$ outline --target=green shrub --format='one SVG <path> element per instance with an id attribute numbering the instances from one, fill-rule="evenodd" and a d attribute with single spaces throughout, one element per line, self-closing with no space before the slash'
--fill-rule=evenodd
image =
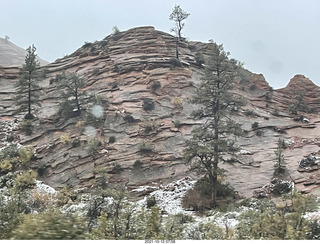
<path id="1" fill-rule="evenodd" d="M 10 161 L 9 159 L 4 159 L 0 161 L 0 173 L 6 173 L 11 171 L 13 167 L 13 166 Z"/>
<path id="2" fill-rule="evenodd" d="M 63 133 L 65 134 L 61 134 L 60 137 L 60 141 L 64 144 L 69 144 L 71 141 L 70 137 L 68 133 Z"/>
<path id="3" fill-rule="evenodd" d="M 158 81 L 154 81 L 151 86 L 151 92 L 154 93 L 161 87 L 161 83 Z"/>
<path id="4" fill-rule="evenodd" d="M 176 58 L 171 58 L 169 61 L 169 63 L 175 67 L 182 67 L 183 66 L 180 60 Z"/>
<path id="5" fill-rule="evenodd" d="M 174 97 L 172 100 L 172 104 L 177 108 L 182 108 L 183 102 L 183 98 L 179 97 Z"/>
<path id="6" fill-rule="evenodd" d="M 3 240 L 8 240 L 11 236 L 12 231 L 15 230 L 19 223 L 21 223 L 22 219 L 21 210 L 19 206 L 21 206 L 21 205 L 18 200 L 14 197 L 5 200 L 5 196 L 1 194 L 0 195 L 0 203 L 1 201 L 0 208 L 0 239 Z M 5 202 L 7 203 L 5 204 L 1 204 Z"/>
<path id="7" fill-rule="evenodd" d="M 149 153 L 153 151 L 153 147 L 149 142 L 145 141 L 144 141 L 140 143 L 138 147 L 140 152 L 143 153 Z"/>
<path id="8" fill-rule="evenodd" d="M 151 209 L 150 208 L 156 205 L 156 200 L 154 196 L 149 196 L 148 198 L 147 196 L 146 203 L 147 208 Z"/>
<path id="9" fill-rule="evenodd" d="M 248 116 L 255 116 L 256 115 L 254 111 L 249 109 L 246 109 L 244 112 L 245 115 Z"/>
<path id="10" fill-rule="evenodd" d="M 14 183 L 14 187 L 17 192 L 21 192 L 26 189 L 31 188 L 35 185 L 36 182 L 35 182 L 37 175 L 37 173 L 36 172 L 32 170 L 27 170 L 29 171 L 24 171 L 18 175 L 16 177 Z"/>
<path id="11" fill-rule="evenodd" d="M 135 121 L 134 117 L 130 114 L 126 114 L 123 118 L 125 122 L 132 123 L 136 122 Z"/>
<path id="12" fill-rule="evenodd" d="M 34 155 L 34 148 L 32 147 L 26 147 L 19 150 L 19 160 L 20 162 L 26 169 L 29 168 L 29 164 Z"/>
<path id="13" fill-rule="evenodd" d="M 144 134 L 148 135 L 149 134 L 152 132 L 157 130 L 159 126 L 156 120 L 152 119 L 148 120 L 147 120 L 142 123 L 141 124 L 142 127 L 144 127 Z"/>
<path id="14" fill-rule="evenodd" d="M 133 167 L 138 168 L 140 168 L 143 164 L 144 163 L 140 160 L 136 160 L 133 165 Z"/>
<path id="15" fill-rule="evenodd" d="M 21 125 L 21 131 L 25 133 L 25 135 L 32 135 L 33 131 L 33 127 L 34 128 L 31 120 L 24 119 Z"/>
<path id="16" fill-rule="evenodd" d="M 264 135 L 264 131 L 262 130 L 257 130 L 256 132 L 256 136 L 260 136 L 259 137 Z"/>
<path id="17" fill-rule="evenodd" d="M 108 141 L 110 144 L 115 142 L 116 140 L 115 136 L 110 136 L 109 139 L 109 141 Z"/>
<path id="18" fill-rule="evenodd" d="M 259 123 L 258 122 L 254 122 L 251 127 L 253 128 L 251 129 L 257 129 L 259 127 Z"/>
<path id="19" fill-rule="evenodd" d="M 83 48 L 85 48 L 92 47 L 93 43 L 89 42 L 85 42 L 82 47 Z"/>
<path id="20" fill-rule="evenodd" d="M 95 157 L 98 152 L 99 148 L 102 144 L 101 141 L 95 138 L 91 139 L 87 142 L 87 144 L 86 149 L 88 154 L 92 156 L 93 157 Z"/>
<path id="21" fill-rule="evenodd" d="M 252 91 L 254 91 L 258 89 L 258 87 L 254 84 L 253 84 L 249 86 L 249 90 Z"/>
<path id="22" fill-rule="evenodd" d="M 153 100 L 149 98 L 145 98 L 143 101 L 143 109 L 146 111 L 150 111 L 154 109 L 155 107 L 154 101 Z"/>
<path id="23" fill-rule="evenodd" d="M 205 58 L 203 54 L 201 52 L 197 51 L 195 55 L 195 60 L 197 65 L 200 66 L 205 63 Z"/>
<path id="24" fill-rule="evenodd" d="M 50 210 L 50 211 L 41 213 L 24 215 L 23 221 L 13 232 L 12 239 L 21 240 L 70 240 L 75 239 L 79 240 L 83 239 L 87 239 L 87 232 L 86 228 L 85 221 L 77 216 L 68 214 L 68 215 L 60 213 L 59 211 Z"/>
<path id="25" fill-rule="evenodd" d="M 12 159 L 15 157 L 19 156 L 19 150 L 17 144 L 12 144 L 8 146 L 1 151 L 0 152 L 0 158 L 5 159 L 5 158 Z"/>

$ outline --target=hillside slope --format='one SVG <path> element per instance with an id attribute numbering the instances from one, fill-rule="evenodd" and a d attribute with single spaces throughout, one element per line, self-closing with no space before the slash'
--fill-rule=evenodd
<path id="1" fill-rule="evenodd" d="M 15 44 L 6 39 L 0 38 L 0 66 L 19 66 L 23 65 L 25 61 L 25 57 L 27 53 L 28 52 L 24 49 L 15 45 Z M 38 61 L 39 61 L 41 66 L 46 65 L 50 62 L 48 62 L 38 57 Z"/>
<path id="2" fill-rule="evenodd" d="M 195 178 L 199 177 L 185 166 L 182 160 L 182 152 L 185 140 L 190 137 L 191 129 L 202 121 L 194 121 L 190 115 L 195 106 L 189 102 L 201 78 L 203 67 L 197 64 L 196 56 L 199 51 L 207 56 L 210 45 L 205 43 L 183 41 L 178 45 L 182 67 L 174 66 L 171 59 L 175 54 L 175 44 L 173 36 L 150 27 L 139 27 L 115 34 L 94 43 L 87 43 L 70 55 L 46 66 L 48 72 L 47 77 L 41 84 L 45 91 L 33 134 L 28 137 L 21 132 L 15 120 L 22 121 L 22 115 L 13 116 L 14 106 L 11 98 L 14 93 L 14 84 L 18 78 L 18 69 L 13 67 L 0 68 L 0 84 L 3 88 L 0 94 L 0 114 L 3 131 L 2 146 L 6 144 L 6 139 L 12 127 L 17 126 L 13 131 L 16 142 L 26 145 L 34 145 L 36 152 L 32 167 L 38 171 L 40 180 L 54 187 L 62 187 L 68 185 L 76 187 L 89 187 L 101 176 L 94 170 L 103 168 L 107 170 L 110 183 L 124 183 L 131 190 L 143 186 L 151 186 L 144 192 L 139 191 L 135 193 L 141 195 L 181 178 L 188 176 Z M 237 158 L 237 163 L 220 165 L 228 170 L 226 179 L 234 186 L 241 196 L 250 197 L 256 190 L 269 183 L 273 176 L 274 152 L 279 137 L 285 139 L 288 145 L 285 154 L 288 170 L 298 189 L 308 192 L 318 193 L 319 187 L 318 160 L 312 169 L 299 168 L 298 164 L 303 156 L 308 156 L 312 153 L 317 156 L 319 152 L 320 130 L 318 115 L 301 113 L 310 122 L 295 121 L 287 109 L 294 95 L 295 89 L 282 89 L 273 91 L 262 76 L 243 69 L 244 78 L 238 77 L 234 92 L 246 98 L 248 103 L 235 117 L 249 133 L 247 137 L 237 139 L 244 150 L 233 156 Z M 89 100 L 90 95 L 96 94 L 109 102 L 103 106 L 103 117 L 94 125 L 85 122 L 85 118 L 80 117 L 72 118 L 66 121 L 59 120 L 56 115 L 59 103 L 58 99 L 60 92 L 54 85 L 50 84 L 50 79 L 63 71 L 80 73 L 87 80 L 86 93 L 86 111 L 91 111 L 92 106 Z M 88 152 L 88 143 L 94 138 L 98 139 L 101 143 L 96 154 L 92 155 Z M 145 98 L 154 101 L 154 109 L 149 111 L 142 109 Z M 314 111 L 319 111 L 319 103 L 312 100 L 306 92 L 305 102 L 314 107 Z M 318 87 L 312 96 L 320 95 Z M 258 128 L 252 128 L 253 122 L 258 122 Z M 68 138 L 67 142 L 60 137 Z"/>

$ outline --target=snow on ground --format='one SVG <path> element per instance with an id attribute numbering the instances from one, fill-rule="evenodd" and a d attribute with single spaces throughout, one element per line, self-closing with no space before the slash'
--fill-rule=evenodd
<path id="1" fill-rule="evenodd" d="M 41 194 L 55 194 L 57 193 L 56 190 L 48 185 L 45 184 L 41 181 L 36 180 L 36 191 Z"/>
<path id="2" fill-rule="evenodd" d="M 317 200 L 318 205 L 318 209 L 316 211 L 312 212 L 308 212 L 303 216 L 309 220 L 315 220 L 320 221 L 320 197 L 317 197 L 316 202 Z"/>
<path id="3" fill-rule="evenodd" d="M 171 183 L 164 187 L 151 193 L 148 197 L 154 197 L 157 203 L 161 210 L 169 214 L 190 213 L 182 209 L 181 202 L 182 198 L 189 189 L 191 189 L 196 181 L 191 179 L 191 177 L 187 177 Z M 142 206 L 142 205 L 146 206 L 147 196 L 145 198 L 137 202 L 138 206 Z M 150 189 L 150 186 L 145 186 L 132 190 L 135 191 L 142 191 L 146 189 Z"/>

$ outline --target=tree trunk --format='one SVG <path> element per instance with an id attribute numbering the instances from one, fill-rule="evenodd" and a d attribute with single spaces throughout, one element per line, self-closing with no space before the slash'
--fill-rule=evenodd
<path id="1" fill-rule="evenodd" d="M 76 115 L 80 115 L 81 113 L 79 99 L 78 94 L 78 90 L 75 91 L 75 95 L 77 110 Z"/>
<path id="2" fill-rule="evenodd" d="M 176 39 L 176 58 L 179 59 L 178 45 L 178 41 L 179 42 L 177 37 Z"/>
<path id="3" fill-rule="evenodd" d="M 25 117 L 25 119 L 29 119 L 27 120 L 33 119 L 33 115 L 31 113 L 31 71 L 29 71 L 28 86 L 28 112 Z"/>

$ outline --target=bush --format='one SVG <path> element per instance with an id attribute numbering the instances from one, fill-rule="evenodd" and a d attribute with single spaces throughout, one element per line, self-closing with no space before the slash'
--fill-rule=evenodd
<path id="1" fill-rule="evenodd" d="M 182 201 L 182 207 L 185 209 L 202 212 L 207 208 L 210 208 L 210 199 L 206 198 L 208 197 L 203 197 L 200 193 L 193 189 L 191 189 L 183 196 Z"/>
<path id="2" fill-rule="evenodd" d="M 101 141 L 95 138 L 93 138 L 88 141 L 86 149 L 87 149 L 87 153 L 93 157 L 95 158 L 95 157 L 98 152 L 99 147 L 102 145 Z"/>
<path id="3" fill-rule="evenodd" d="M 5 159 L 5 158 L 10 159 L 14 158 L 15 157 L 19 156 L 19 150 L 16 144 L 12 144 L 8 146 L 1 151 L 0 152 L 0 158 Z"/>
<path id="4" fill-rule="evenodd" d="M 71 141 L 69 134 L 65 133 L 63 134 L 61 134 L 60 137 L 60 141 L 64 144 L 69 144 Z"/>
<path id="5" fill-rule="evenodd" d="M 252 110 L 246 109 L 244 112 L 245 115 L 248 116 L 255 116 L 256 115 L 254 111 Z"/>
<path id="6" fill-rule="evenodd" d="M 31 120 L 24 119 L 21 125 L 21 131 L 25 133 L 25 135 L 32 135 L 33 131 L 33 127 L 34 128 Z"/>
<path id="7" fill-rule="evenodd" d="M 151 209 L 150 208 L 156 205 L 156 200 L 154 196 L 149 196 L 148 198 L 147 196 L 146 203 L 147 208 Z"/>
<path id="8" fill-rule="evenodd" d="M 87 48 L 92 46 L 94 44 L 90 42 L 85 42 L 82 47 L 83 48 Z"/>
<path id="9" fill-rule="evenodd" d="M 253 128 L 251 129 L 257 129 L 259 127 L 259 123 L 258 122 L 254 122 L 251 127 Z"/>
<path id="10" fill-rule="evenodd" d="M 183 98 L 179 97 L 174 97 L 172 100 L 172 105 L 173 103 L 175 107 L 178 108 L 182 108 L 183 100 Z"/>
<path id="11" fill-rule="evenodd" d="M 203 54 L 198 51 L 197 53 L 196 51 L 195 58 L 196 64 L 199 66 L 203 66 L 201 65 L 205 63 L 205 59 Z"/>
<path id="12" fill-rule="evenodd" d="M 148 120 L 142 123 L 141 126 L 144 127 L 144 134 L 148 135 L 150 133 L 154 131 L 156 131 L 159 126 L 157 122 L 156 121 L 151 119 L 152 120 Z"/>
<path id="13" fill-rule="evenodd" d="M 154 93 L 161 87 L 161 83 L 158 81 L 154 81 L 151 86 L 151 92 Z"/>
<path id="14" fill-rule="evenodd" d="M 20 163 L 26 168 L 29 168 L 29 164 L 34 155 L 34 148 L 32 147 L 26 147 L 19 150 L 19 159 Z"/>
<path id="15" fill-rule="evenodd" d="M 16 191 L 21 192 L 26 189 L 31 188 L 35 185 L 36 182 L 35 182 L 37 175 L 37 173 L 36 172 L 32 170 L 27 170 L 29 171 L 25 171 L 20 174 L 16 176 L 14 184 L 14 187 Z"/>
<path id="16" fill-rule="evenodd" d="M 125 122 L 132 123 L 136 122 L 135 121 L 134 117 L 130 114 L 126 114 L 123 118 Z"/>
<path id="17" fill-rule="evenodd" d="M 2 159 L 4 160 L 0 161 L 0 173 L 6 173 L 11 171 L 13 167 L 13 166 L 10 161 L 9 159 Z"/>
<path id="18" fill-rule="evenodd" d="M 253 84 L 249 86 L 249 90 L 252 91 L 254 91 L 258 89 L 258 87 L 254 84 Z"/>
<path id="19" fill-rule="evenodd" d="M 154 101 L 153 100 L 149 98 L 145 98 L 143 101 L 143 109 L 146 111 L 150 111 L 154 109 L 155 107 Z"/>
<path id="20" fill-rule="evenodd" d="M 75 113 L 73 110 L 74 110 L 74 107 L 72 101 L 66 100 L 61 103 L 60 103 L 59 107 L 58 114 L 63 120 L 67 120 L 73 117 L 74 117 Z"/>
<path id="21" fill-rule="evenodd" d="M 116 140 L 115 136 L 110 136 L 109 139 L 109 141 L 108 141 L 110 144 L 115 142 Z"/>
<path id="22" fill-rule="evenodd" d="M 153 151 L 153 146 L 149 143 L 145 141 L 143 141 L 143 142 L 139 144 L 138 149 L 139 147 L 139 152 L 144 153 L 149 153 Z"/>
<path id="23" fill-rule="evenodd" d="M 256 136 L 260 136 L 259 137 L 264 135 L 264 131 L 262 130 L 257 130 L 256 132 Z"/>
<path id="24" fill-rule="evenodd" d="M 17 199 L 13 197 L 6 200 L 4 195 L 0 194 L 0 201 L 1 203 L 6 202 L 6 204 L 0 204 L 0 239 L 3 240 L 8 240 L 11 236 L 12 231 L 16 228 L 19 223 L 21 223 L 22 217 L 20 209 L 20 203 Z"/>
<path id="25" fill-rule="evenodd" d="M 169 61 L 169 63 L 175 67 L 182 67 L 183 66 L 180 60 L 176 58 L 171 58 Z"/>
<path id="26" fill-rule="evenodd" d="M 83 239 L 87 239 L 87 233 L 85 223 L 86 222 L 76 216 L 63 214 L 57 211 L 51 211 L 35 214 L 31 214 L 25 215 L 23 221 L 13 232 L 12 239 L 21 240 L 70 240 L 75 239 L 79 240 Z"/>
<path id="27" fill-rule="evenodd" d="M 140 160 L 136 160 L 133 165 L 133 167 L 138 168 L 140 168 L 143 164 L 144 163 Z"/>

